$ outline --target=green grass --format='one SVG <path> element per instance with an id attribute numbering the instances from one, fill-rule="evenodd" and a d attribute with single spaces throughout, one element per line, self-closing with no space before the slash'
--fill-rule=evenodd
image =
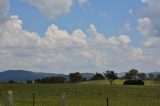
<path id="1" fill-rule="evenodd" d="M 66 94 L 66 102 L 67 106 L 106 106 L 106 97 L 108 97 L 109 98 L 110 106 L 160 106 L 160 85 L 159 83 L 155 83 L 151 81 L 145 81 L 146 85 L 144 86 L 125 86 L 121 85 L 123 81 L 119 80 L 115 81 L 113 86 L 106 85 L 106 81 L 102 80 L 100 81 L 90 81 L 84 82 L 77 84 L 33 84 L 35 85 L 29 84 L 1 84 L 0 87 L 0 106 L 7 106 L 7 91 L 9 90 L 13 90 L 14 104 L 14 106 L 32 106 L 32 94 L 35 93 L 35 106 L 61 106 L 61 95 L 64 91 Z"/>
<path id="2" fill-rule="evenodd" d="M 106 80 L 93 80 L 89 81 L 82 82 L 79 84 L 107 84 L 108 86 L 109 82 Z M 125 80 L 115 80 L 113 84 L 114 85 L 122 85 L 124 81 Z"/>

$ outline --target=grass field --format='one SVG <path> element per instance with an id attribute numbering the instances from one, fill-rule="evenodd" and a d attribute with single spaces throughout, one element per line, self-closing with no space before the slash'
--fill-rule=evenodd
<path id="1" fill-rule="evenodd" d="M 0 85 L 0 106 L 7 106 L 7 91 L 9 90 L 13 90 L 14 104 L 14 106 L 32 106 L 32 97 L 34 92 L 35 94 L 35 106 L 61 106 L 61 95 L 64 91 L 66 95 L 66 106 L 106 106 L 106 97 L 110 98 L 109 99 L 109 106 L 160 106 L 160 85 L 159 83 L 155 83 L 151 81 L 145 81 L 146 85 L 144 86 L 123 86 L 122 84 L 123 80 L 117 80 L 112 87 L 106 84 L 106 81 L 102 80 L 100 81 L 90 81 L 84 82 L 77 84 L 25 84 L 4 84 Z"/>

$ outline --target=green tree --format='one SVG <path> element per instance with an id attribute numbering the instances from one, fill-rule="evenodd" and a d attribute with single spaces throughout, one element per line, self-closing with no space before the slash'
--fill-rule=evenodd
<path id="1" fill-rule="evenodd" d="M 97 73 L 90 79 L 93 80 L 101 80 L 105 79 L 103 75 L 101 73 Z"/>
<path id="2" fill-rule="evenodd" d="M 130 79 L 136 79 L 138 75 L 138 70 L 134 69 L 131 69 L 131 71 L 130 69 L 128 73 L 126 73 L 125 78 Z"/>
<path id="3" fill-rule="evenodd" d="M 107 71 L 103 73 L 106 79 L 109 81 L 110 85 L 112 85 L 114 80 L 118 79 L 117 78 L 117 74 L 113 71 L 111 70 L 107 70 Z"/>
<path id="4" fill-rule="evenodd" d="M 139 79 L 144 80 L 146 79 L 146 74 L 144 73 L 138 73 L 138 75 Z"/>
<path id="5" fill-rule="evenodd" d="M 64 83 L 65 81 L 65 80 L 63 77 L 59 76 L 54 76 L 52 77 L 48 77 L 40 79 L 36 79 L 35 82 L 38 83 Z"/>
<path id="6" fill-rule="evenodd" d="M 69 76 L 70 81 L 74 83 L 79 82 L 83 80 L 82 75 L 78 72 L 74 73 L 70 73 Z"/>
<path id="7" fill-rule="evenodd" d="M 17 83 L 17 82 L 13 80 L 9 80 L 8 83 L 11 84 Z"/>

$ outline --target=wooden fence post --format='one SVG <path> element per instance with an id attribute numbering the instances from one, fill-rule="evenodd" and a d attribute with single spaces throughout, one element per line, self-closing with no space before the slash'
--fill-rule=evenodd
<path id="1" fill-rule="evenodd" d="M 65 106 L 65 93 L 62 93 L 62 106 Z"/>
<path id="2" fill-rule="evenodd" d="M 8 104 L 9 106 L 13 106 L 13 92 L 12 91 L 8 91 Z"/>
<path id="3" fill-rule="evenodd" d="M 107 106 L 109 106 L 109 102 L 108 97 L 106 98 Z"/>
<path id="4" fill-rule="evenodd" d="M 35 106 L 35 93 L 33 93 L 33 106 Z"/>

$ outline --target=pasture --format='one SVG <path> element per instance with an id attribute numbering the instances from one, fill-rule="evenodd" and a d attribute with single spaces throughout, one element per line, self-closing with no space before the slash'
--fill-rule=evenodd
<path id="1" fill-rule="evenodd" d="M 33 106 L 33 92 L 35 95 L 35 106 L 61 106 L 61 96 L 64 91 L 66 95 L 66 106 L 106 106 L 106 97 L 110 98 L 109 99 L 109 106 L 160 106 L 160 85 L 159 83 L 155 83 L 151 81 L 145 81 L 146 85 L 144 86 L 123 86 L 122 84 L 123 80 L 117 80 L 113 86 L 108 85 L 107 86 L 106 81 L 103 80 L 99 81 L 89 81 L 76 84 L 1 84 L 0 87 L 0 106 L 8 106 L 8 104 L 7 97 L 8 99 L 7 91 L 12 90 L 13 92 L 13 98 L 14 106 Z"/>

